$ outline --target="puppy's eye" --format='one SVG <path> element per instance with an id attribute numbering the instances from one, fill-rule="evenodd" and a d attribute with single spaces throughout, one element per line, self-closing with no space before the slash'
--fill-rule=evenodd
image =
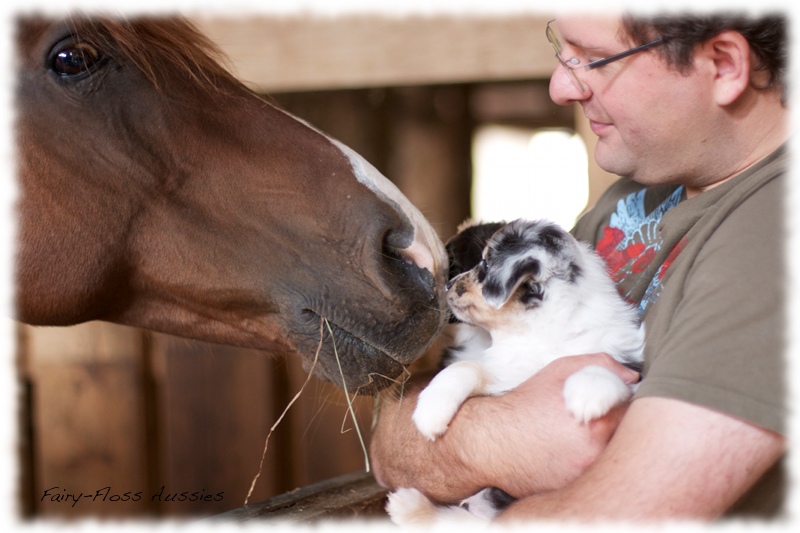
<path id="1" fill-rule="evenodd" d="M 483 283 L 486 277 L 488 269 L 488 263 L 484 258 L 479 264 L 477 270 L 477 278 L 479 283 Z"/>

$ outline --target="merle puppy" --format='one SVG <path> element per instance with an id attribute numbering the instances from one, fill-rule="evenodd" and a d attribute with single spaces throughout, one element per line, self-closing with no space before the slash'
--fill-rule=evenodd
<path id="1" fill-rule="evenodd" d="M 457 320 L 468 326 L 469 333 L 456 336 L 457 348 L 450 351 L 447 365 L 420 394 L 413 418 L 415 425 L 426 438 L 433 440 L 443 434 L 462 403 L 473 395 L 500 395 L 514 388 L 558 357 L 604 351 L 625 365 L 641 366 L 644 337 L 637 311 L 620 298 L 603 262 L 587 244 L 578 241 L 562 228 L 548 221 L 531 221 L 519 219 L 495 229 L 469 226 L 461 231 L 492 232 L 476 266 L 451 278 L 447 291 L 448 303 Z M 503 492 L 488 488 L 455 507 L 438 507 L 414 488 L 402 488 L 390 494 L 387 509 L 393 521 L 402 524 L 428 522 L 438 519 L 460 517 L 491 519 L 506 502 Z M 606 368 L 590 366 L 569 377 L 564 385 L 565 408 L 579 421 L 587 422 L 603 415 L 616 405 L 629 399 L 633 389 Z M 457 267 L 471 259 L 455 259 Z"/>

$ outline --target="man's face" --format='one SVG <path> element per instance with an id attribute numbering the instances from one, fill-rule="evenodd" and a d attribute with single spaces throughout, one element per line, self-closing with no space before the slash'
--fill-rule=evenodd
<path id="1" fill-rule="evenodd" d="M 669 68 L 653 48 L 595 69 L 575 72 L 587 90 L 582 91 L 572 80 L 563 65 L 559 64 L 553 74 L 550 84 L 550 96 L 559 106 L 580 102 L 598 140 L 595 155 L 598 164 L 609 172 L 630 177 L 644 184 L 674 183 L 708 170 L 708 164 L 701 161 L 708 149 L 706 141 L 719 137 L 721 127 L 715 109 L 708 72 L 702 66 L 683 73 Z M 586 16 L 573 16 L 558 19 L 553 23 L 560 34 L 563 48 L 561 58 L 566 61 L 573 57 L 591 61 L 607 57 L 633 48 L 637 44 L 628 40 L 622 29 L 620 17 Z"/>

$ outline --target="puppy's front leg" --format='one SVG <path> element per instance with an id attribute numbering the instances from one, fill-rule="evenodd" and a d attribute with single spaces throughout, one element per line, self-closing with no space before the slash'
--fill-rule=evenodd
<path id="1" fill-rule="evenodd" d="M 564 385 L 563 393 L 567 410 L 580 422 L 586 423 L 604 415 L 614 407 L 630 399 L 635 388 L 624 383 L 622 379 L 606 368 L 592 365 L 586 367 L 567 378 Z"/>
<path id="2" fill-rule="evenodd" d="M 427 387 L 421 392 L 418 398 L 418 402 L 412 417 L 418 429 L 427 439 L 432 441 L 445 432 L 450 422 L 463 402 L 469 397 L 485 393 L 485 387 L 489 383 L 491 376 L 478 361 L 459 361 L 447 367 L 437 374 Z"/>

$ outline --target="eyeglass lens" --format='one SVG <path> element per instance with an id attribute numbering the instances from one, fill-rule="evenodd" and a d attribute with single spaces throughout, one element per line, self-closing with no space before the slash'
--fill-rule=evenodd
<path id="1" fill-rule="evenodd" d="M 557 29 L 554 25 L 554 21 L 550 21 L 547 25 L 546 30 L 546 37 L 553 48 L 557 59 L 565 68 L 566 72 L 574 84 L 581 92 L 585 92 L 587 90 L 585 85 L 578 76 L 575 70 L 576 66 L 569 63 L 573 61 L 578 61 L 575 59 L 566 62 L 561 55 L 563 48 L 561 39 Z"/>

